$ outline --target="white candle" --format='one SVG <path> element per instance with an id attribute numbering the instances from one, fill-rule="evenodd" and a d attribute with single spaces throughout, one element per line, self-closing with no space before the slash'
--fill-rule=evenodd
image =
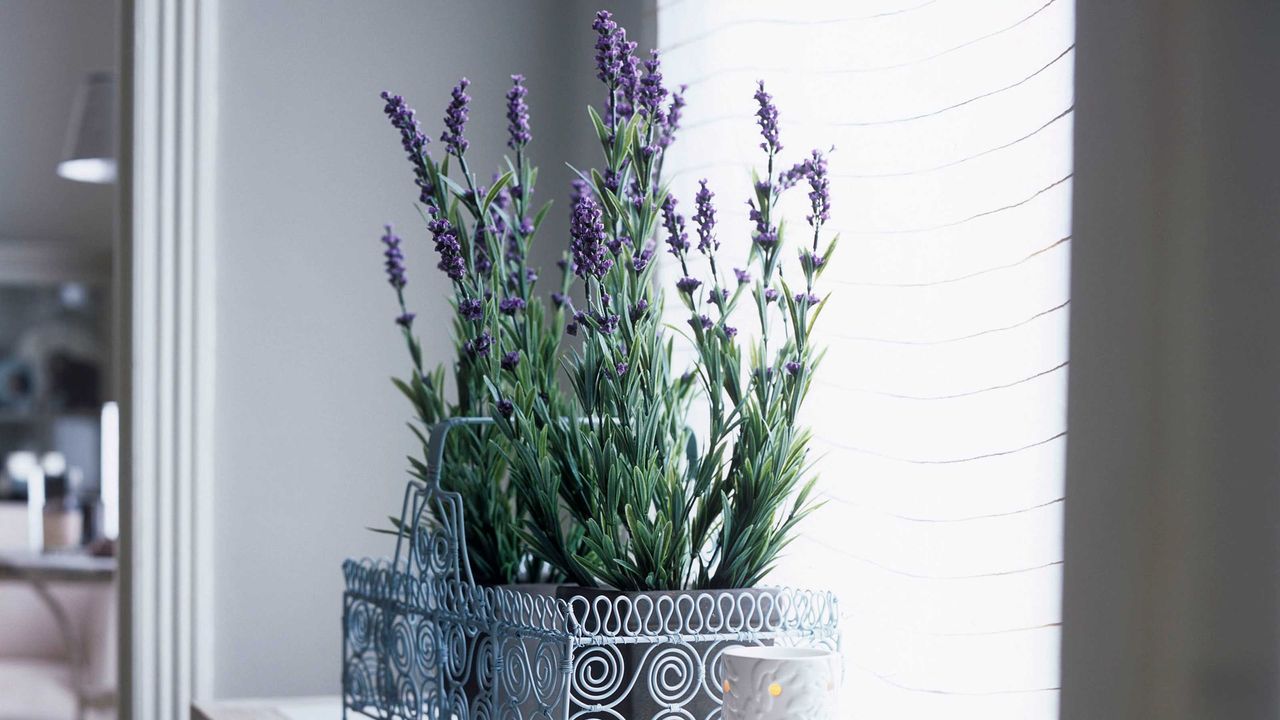
<path id="1" fill-rule="evenodd" d="M 836 718 L 837 695 L 840 678 L 839 656 L 831 650 L 808 648 L 735 646 L 726 648 L 721 656 L 723 684 L 723 720 L 832 720 Z"/>

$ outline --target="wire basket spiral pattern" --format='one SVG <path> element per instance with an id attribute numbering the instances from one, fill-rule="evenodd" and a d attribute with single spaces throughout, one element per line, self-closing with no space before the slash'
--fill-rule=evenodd
<path id="1" fill-rule="evenodd" d="M 839 648 L 836 599 L 830 593 L 780 588 L 687 592 L 621 593 L 588 589 L 551 592 L 519 587 L 479 587 L 471 580 L 459 495 L 441 489 L 438 481 L 446 432 L 459 425 L 484 423 L 487 419 L 459 419 L 433 426 L 429 441 L 428 482 L 411 481 L 406 488 L 400 518 L 401 530 L 391 559 L 348 560 L 344 563 L 343 648 L 342 674 L 344 715 L 390 720 L 718 720 L 720 716 L 720 655 L 727 646 L 768 644 Z"/>

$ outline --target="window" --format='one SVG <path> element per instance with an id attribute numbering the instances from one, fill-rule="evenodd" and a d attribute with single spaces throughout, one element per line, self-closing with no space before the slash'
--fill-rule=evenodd
<path id="1" fill-rule="evenodd" d="M 841 247 L 823 281 L 832 298 L 820 322 L 829 349 L 808 402 L 826 506 L 810 518 L 773 581 L 833 589 L 840 595 L 846 660 L 845 711 L 854 718 L 1055 718 L 1057 714 L 1071 197 L 1074 1 L 1024 0 L 990 3 L 931 0 L 863 1 L 665 0 L 657 8 L 667 81 L 688 84 L 683 134 L 668 159 L 674 190 L 687 208 L 702 176 L 717 194 L 722 241 L 747 249 L 750 167 L 764 159 L 743 150 L 757 145 L 752 86 L 762 78 L 779 105 L 785 166 L 816 148 L 837 147 L 830 157 L 834 227 L 842 233 Z M 803 191 L 793 191 L 792 222 L 804 222 Z"/>

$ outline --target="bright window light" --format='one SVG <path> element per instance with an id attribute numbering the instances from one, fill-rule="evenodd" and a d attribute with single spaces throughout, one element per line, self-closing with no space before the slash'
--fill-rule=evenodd
<path id="1" fill-rule="evenodd" d="M 704 176 L 717 196 L 722 254 L 738 249 L 740 268 L 749 244 L 750 167 L 762 164 L 752 91 L 761 78 L 779 106 L 784 169 L 815 148 L 830 148 L 832 227 L 843 236 L 819 292 L 832 294 L 817 336 L 829 347 L 808 400 L 806 421 L 814 432 L 820 492 L 827 504 L 808 520 L 769 582 L 832 589 L 840 595 L 845 663 L 844 717 L 908 719 L 1050 720 L 1058 716 L 1060 609 L 1069 283 L 1074 37 L 1074 0 L 1016 0 L 998 3 L 904 0 L 773 2 L 769 0 L 659 0 L 658 21 L 666 81 L 689 84 L 682 133 L 667 158 L 673 190 L 687 209 Z M 806 198 L 800 189 L 786 211 L 795 234 L 804 223 Z"/>

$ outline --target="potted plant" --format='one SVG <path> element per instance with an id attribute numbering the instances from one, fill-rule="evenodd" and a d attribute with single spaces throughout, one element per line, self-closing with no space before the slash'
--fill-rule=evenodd
<path id="1" fill-rule="evenodd" d="M 802 518 L 814 509 L 808 452 L 809 433 L 796 422 L 820 355 L 811 338 L 823 302 L 815 288 L 836 244 L 823 233 L 830 211 L 827 160 L 820 150 L 783 170 L 777 108 L 761 82 L 755 94 L 766 170 L 755 176 L 748 210 L 754 223 L 747 268 L 731 268 L 719 263 L 714 194 L 703 179 L 693 202 L 694 238 L 662 176 L 663 158 L 675 135 L 684 101 L 682 91 L 668 96 L 656 50 L 643 64 L 609 14 L 601 11 L 595 19 L 597 71 L 607 90 L 603 111 L 589 110 L 604 159 L 603 169 L 581 173 L 572 202 L 570 269 L 581 284 L 581 306 L 574 309 L 567 330 L 582 340 L 565 361 L 573 401 L 555 407 L 533 387 L 491 382 L 495 420 L 507 439 L 512 482 L 528 513 L 525 535 L 531 551 L 576 584 L 559 592 L 577 614 L 614 613 L 624 606 L 598 603 L 600 595 L 639 597 L 710 591 L 755 593 Z M 781 196 L 803 181 L 809 189 L 808 227 L 796 245 L 792 282 L 782 279 L 789 239 L 777 210 Z M 684 371 L 672 370 L 673 334 L 683 335 L 696 351 L 694 366 Z M 662 306 L 670 289 L 683 305 L 683 332 L 668 334 Z M 637 693 L 617 711 L 647 718 L 661 705 L 650 693 Z M 654 268 L 659 247 L 680 270 L 671 289 L 658 286 Z M 632 645 L 629 673 L 642 673 L 648 648 Z M 698 438 L 689 425 L 693 412 L 705 412 L 707 433 Z M 755 332 L 738 334 L 738 314 L 749 316 Z M 709 707 L 685 706 L 696 718 L 713 708 Z"/>
<path id="2" fill-rule="evenodd" d="M 830 208 L 826 157 L 818 149 L 791 166 L 782 164 L 777 109 L 762 82 L 755 91 L 765 164 L 748 202 L 753 227 L 747 267 L 726 267 L 720 259 L 714 195 L 704 179 L 691 205 L 694 237 L 662 175 L 665 152 L 674 143 L 684 105 L 683 90 L 668 92 L 656 50 L 643 62 L 609 13 L 601 11 L 594 20 L 596 73 L 607 89 L 603 109 L 588 109 L 603 156 L 601 168 L 578 172 L 571 203 L 570 240 L 555 293 L 534 293 L 537 274 L 526 266 L 529 244 L 548 210 L 530 205 L 537 173 L 524 154 L 530 135 L 522 78 L 515 76 L 508 97 L 509 140 L 515 156 L 485 189 L 466 162 L 467 80 L 459 82 L 446 113 L 443 160 L 434 162 L 412 113 L 398 96 L 384 94 L 387 115 L 401 134 L 440 263 L 453 288 L 456 400 L 446 401 L 444 370 L 426 370 L 403 294 L 405 275 L 398 238 L 386 231 L 387 276 L 399 299 L 399 322 L 413 363 L 409 380 L 396 381 L 425 427 L 447 417 L 490 415 L 495 424 L 453 440 L 441 485 L 462 494 L 473 578 L 483 585 L 563 577 L 562 608 L 579 619 L 641 602 L 696 608 L 699 593 L 768 595 L 757 587 L 793 536 L 796 524 L 814 509 L 807 431 L 796 421 L 821 354 L 811 337 L 824 302 L 816 286 L 837 242 L 823 232 Z M 794 256 L 778 208 L 781 196 L 803 182 L 809 188 L 810 214 Z M 610 705 L 625 716 L 651 716 L 659 703 L 648 692 Z M 675 339 L 693 344 L 695 360 L 690 368 L 672 368 Z M 681 326 L 668 329 L 663 305 L 670 290 L 683 306 Z M 655 269 L 663 251 L 679 277 L 665 289 Z M 641 673 L 646 649 L 636 644 L 625 672 Z M 750 601 L 712 608 L 717 614 L 743 613 Z M 690 417 L 705 412 L 706 433 L 694 433 Z M 415 476 L 427 477 L 425 460 L 410 459 Z M 749 318 L 752 330 L 738 333 L 738 317 Z M 712 706 L 685 708 L 703 718 Z"/>

